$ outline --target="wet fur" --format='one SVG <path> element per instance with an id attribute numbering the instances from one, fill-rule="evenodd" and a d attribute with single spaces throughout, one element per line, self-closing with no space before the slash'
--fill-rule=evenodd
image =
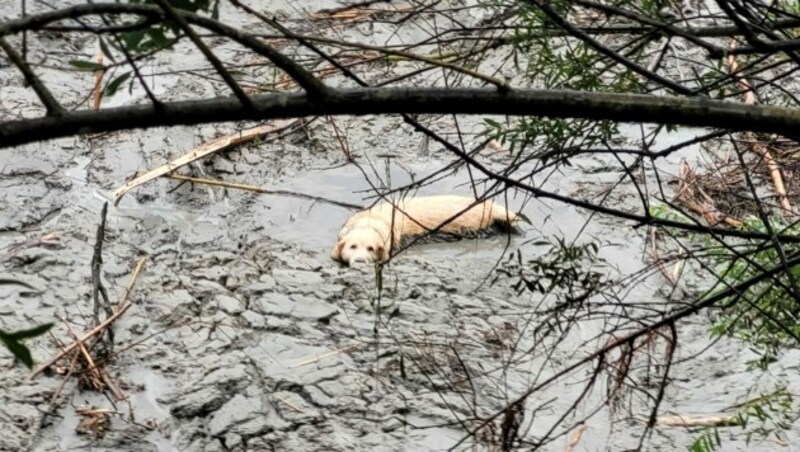
<path id="1" fill-rule="evenodd" d="M 356 260 L 379 260 L 383 262 L 388 260 L 393 250 L 401 247 L 404 241 L 436 231 L 434 236 L 439 240 L 451 240 L 458 238 L 486 235 L 494 229 L 513 230 L 518 216 L 490 200 L 473 206 L 475 202 L 474 198 L 455 196 L 433 196 L 406 199 L 398 202 L 396 206 L 386 202 L 382 202 L 371 208 L 357 213 L 346 222 L 338 234 L 338 240 L 331 253 L 331 258 L 347 265 Z"/>

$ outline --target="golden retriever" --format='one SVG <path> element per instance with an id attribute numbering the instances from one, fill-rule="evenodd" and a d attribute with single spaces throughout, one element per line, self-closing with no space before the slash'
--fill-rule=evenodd
<path id="1" fill-rule="evenodd" d="M 518 216 L 490 200 L 478 202 L 473 198 L 457 196 L 432 196 L 406 199 L 394 203 L 382 202 L 369 209 L 358 212 L 349 219 L 340 230 L 337 242 L 331 253 L 332 259 L 347 265 L 357 263 L 386 262 L 394 250 L 400 247 L 404 239 L 421 236 L 430 232 L 461 236 L 498 227 L 504 227 L 513 231 Z"/>

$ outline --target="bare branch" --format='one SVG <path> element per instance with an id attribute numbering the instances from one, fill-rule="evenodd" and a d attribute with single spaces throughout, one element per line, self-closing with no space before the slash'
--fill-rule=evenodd
<path id="1" fill-rule="evenodd" d="M 156 0 L 161 8 L 166 12 L 169 17 L 177 23 L 211 64 L 246 109 L 253 109 L 254 107 L 249 97 L 223 66 L 221 62 L 205 44 L 181 15 L 165 0 Z"/>
<path id="2" fill-rule="evenodd" d="M 0 46 L 6 53 L 11 61 L 20 71 L 36 93 L 39 98 L 46 108 L 48 116 L 60 116 L 65 112 L 63 108 L 54 97 L 38 76 L 34 73 L 32 69 L 20 54 L 19 54 L 10 46 L 6 40 L 0 37 Z"/>
<path id="3" fill-rule="evenodd" d="M 590 36 L 571 24 L 557 13 L 554 9 L 545 2 L 540 0 L 525 0 L 526 3 L 534 5 L 540 9 L 555 23 L 573 36 L 583 41 L 592 48 L 616 62 L 644 77 L 672 90 L 677 93 L 687 95 L 694 95 L 693 91 L 647 69 L 623 57 L 618 53 L 608 48 Z"/>
<path id="4" fill-rule="evenodd" d="M 182 10 L 174 12 L 188 23 L 199 26 L 229 38 L 265 57 L 291 77 L 312 97 L 324 97 L 327 92 L 327 87 L 307 70 L 300 65 L 257 38 L 249 34 L 218 21 Z M 156 6 L 132 4 L 120 4 L 104 3 L 102 4 L 83 4 L 13 20 L 0 24 L 0 37 L 13 33 L 40 28 L 51 23 L 70 18 L 74 19 L 84 16 L 102 14 L 136 14 L 161 20 L 167 19 L 163 10 Z"/>

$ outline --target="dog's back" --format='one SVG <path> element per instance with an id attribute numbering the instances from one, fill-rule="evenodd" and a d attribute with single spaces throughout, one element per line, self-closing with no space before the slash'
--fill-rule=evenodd
<path id="1" fill-rule="evenodd" d="M 495 226 L 506 227 L 513 227 L 517 219 L 517 215 L 490 200 L 479 202 L 473 198 L 460 196 L 446 196 L 435 196 L 408 198 L 393 203 L 383 202 L 373 207 L 370 212 L 400 227 L 397 233 L 402 236 L 417 236 L 433 231 L 451 234 L 461 234 L 485 230 Z"/>

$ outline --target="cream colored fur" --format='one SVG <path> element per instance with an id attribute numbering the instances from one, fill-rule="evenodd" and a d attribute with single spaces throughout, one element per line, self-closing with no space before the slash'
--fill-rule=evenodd
<path id="1" fill-rule="evenodd" d="M 369 209 L 356 213 L 345 223 L 338 235 L 338 240 L 331 253 L 333 259 L 348 265 L 355 262 L 387 261 L 393 250 L 398 248 L 404 239 L 423 235 L 433 231 L 458 235 L 489 229 L 495 225 L 513 225 L 517 218 L 515 214 L 489 200 L 477 205 L 474 198 L 455 196 L 433 196 L 405 199 L 395 203 L 382 202 Z"/>

